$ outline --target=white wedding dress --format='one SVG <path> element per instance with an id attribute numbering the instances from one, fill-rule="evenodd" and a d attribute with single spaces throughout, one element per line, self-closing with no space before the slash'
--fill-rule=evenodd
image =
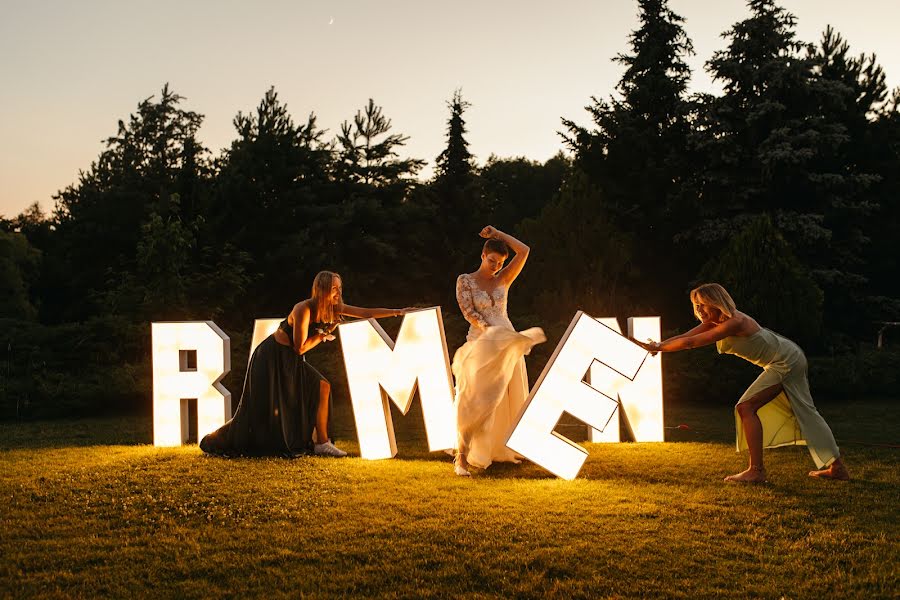
<path id="1" fill-rule="evenodd" d="M 535 327 L 516 333 L 507 315 L 507 286 L 499 285 L 490 294 L 480 288 L 471 274 L 462 274 L 457 281 L 456 295 L 461 311 L 470 325 L 466 343 L 457 350 L 454 356 L 452 368 L 456 383 L 455 403 L 457 412 L 458 448 L 473 467 L 486 468 L 493 462 L 518 462 L 518 456 L 505 446 L 528 394 L 528 382 L 524 358 L 535 344 L 546 341 L 542 329 Z"/>

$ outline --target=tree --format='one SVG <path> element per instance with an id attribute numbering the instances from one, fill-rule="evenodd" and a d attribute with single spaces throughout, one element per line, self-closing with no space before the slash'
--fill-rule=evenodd
<path id="1" fill-rule="evenodd" d="M 332 231 L 340 232 L 333 263 L 341 273 L 354 279 L 354 289 L 362 291 L 361 299 L 384 304 L 394 297 L 414 298 L 416 289 L 423 290 L 430 276 L 429 259 L 434 254 L 432 230 L 424 225 L 433 220 L 426 217 L 433 215 L 418 190 L 419 186 L 415 177 L 424 164 L 424 160 L 400 157 L 399 150 L 409 138 L 399 133 L 391 133 L 391 120 L 384 115 L 382 109 L 370 98 L 365 108 L 357 113 L 352 123 L 345 120 L 335 142 L 337 158 L 335 183 L 340 204 L 340 213 L 333 223 Z"/>
<path id="2" fill-rule="evenodd" d="M 78 182 L 55 195 L 57 203 L 54 219 L 59 239 L 56 258 L 66 266 L 51 295 L 63 300 L 56 303 L 59 313 L 52 315 L 56 320 L 79 319 L 104 311 L 92 301 L 103 297 L 108 290 L 110 279 L 117 280 L 119 273 L 135 271 L 137 245 L 143 225 L 153 211 L 164 217 L 181 216 L 182 206 L 189 206 L 186 218 L 196 211 L 211 173 L 207 152 L 196 139 L 203 115 L 180 108 L 182 98 L 164 85 L 158 101 L 151 97 L 139 103 L 137 112 L 131 115 L 127 123 L 119 121 L 117 134 L 107 139 L 105 149 L 87 172 L 80 172 Z M 174 194 L 181 200 L 177 203 L 170 202 Z"/>
<path id="3" fill-rule="evenodd" d="M 512 158 L 501 158 L 491 154 L 479 173 L 479 185 L 482 196 L 481 203 L 487 213 L 484 220 L 504 230 L 514 230 L 523 219 L 537 217 L 545 206 L 552 201 L 559 191 L 565 176 L 571 167 L 571 160 L 561 152 L 542 163 L 522 157 Z"/>
<path id="4" fill-rule="evenodd" d="M 896 277 L 900 269 L 900 259 L 896 250 L 897 241 L 900 237 L 900 141 L 900 89 L 896 89 L 869 129 L 869 148 L 878 153 L 873 157 L 874 169 L 881 178 L 875 187 L 878 203 L 867 224 L 866 231 L 872 241 L 866 248 L 865 258 L 866 272 L 870 281 L 868 289 L 872 295 L 868 298 L 869 305 L 865 309 L 865 315 L 874 322 L 900 320 L 900 278 Z"/>
<path id="5" fill-rule="evenodd" d="M 269 88 L 253 112 L 246 114 L 239 112 L 233 121 L 237 137 L 217 162 L 218 171 L 209 201 L 208 216 L 209 226 L 198 231 L 201 241 L 207 240 L 204 231 L 209 231 L 210 240 L 230 240 L 238 251 L 248 256 L 247 272 L 254 278 L 249 287 L 251 301 L 243 303 L 243 310 L 233 318 L 245 320 L 261 313 L 276 314 L 283 312 L 305 292 L 316 271 L 329 264 L 328 258 L 335 253 L 336 238 L 333 234 L 333 224 L 340 214 L 338 191 L 331 179 L 335 167 L 332 144 L 322 141 L 326 131 L 318 128 L 316 116 L 311 113 L 304 123 L 295 123 L 285 103 L 281 102 L 274 88 Z"/>
<path id="6" fill-rule="evenodd" d="M 37 317 L 37 310 L 34 305 L 30 290 L 31 285 L 38 277 L 41 253 L 29 244 L 28 239 L 20 233 L 0 231 L 0 318 L 12 318 L 31 321 Z"/>
<path id="7" fill-rule="evenodd" d="M 406 183 L 407 179 L 416 174 L 425 163 L 418 159 L 400 159 L 397 149 L 405 144 L 409 137 L 401 134 L 389 134 L 392 121 L 384 116 L 381 108 L 370 98 L 365 108 L 357 113 L 352 122 L 344 121 L 341 126 L 341 132 L 337 139 L 340 164 L 339 174 L 351 181 L 379 187 L 390 186 Z"/>
<path id="8" fill-rule="evenodd" d="M 738 234 L 730 240 L 724 250 L 706 263 L 700 271 L 700 280 L 718 282 L 727 288 L 738 304 L 738 308 L 756 318 L 761 324 L 800 342 L 805 347 L 821 347 L 820 338 L 822 323 L 823 293 L 808 272 L 800 263 L 768 215 L 758 215 L 750 220 Z"/>
<path id="9" fill-rule="evenodd" d="M 890 133 L 898 115 L 896 103 L 890 103 L 884 72 L 875 55 L 850 56 L 850 46 L 830 25 L 823 34 L 815 53 L 817 86 L 824 89 L 819 95 L 824 116 L 842 129 L 846 139 L 833 153 L 830 170 L 837 174 L 823 213 L 824 226 L 831 232 L 830 245 L 831 262 L 821 274 L 828 291 L 826 309 L 829 315 L 840 315 L 839 325 L 850 332 L 863 333 L 875 330 L 877 321 L 896 320 L 900 315 L 900 288 L 895 284 L 897 263 L 892 245 L 899 233 L 897 210 L 897 170 L 896 129 Z"/>
<path id="10" fill-rule="evenodd" d="M 546 205 L 538 217 L 524 220 L 519 228 L 521 236 L 532 249 L 528 266 L 520 277 L 519 292 L 523 297 L 532 298 L 534 310 L 549 323 L 558 323 L 569 319 L 575 310 L 583 310 L 593 315 L 624 315 L 639 306 L 646 306 L 635 293 L 637 283 L 641 278 L 641 271 L 634 261 L 636 240 L 634 236 L 620 229 L 615 221 L 596 208 L 604 204 L 601 190 L 589 182 L 587 176 L 576 170 L 568 175 L 557 197 Z"/>
<path id="11" fill-rule="evenodd" d="M 153 211 L 141 228 L 141 236 L 137 244 L 135 270 L 119 273 L 114 286 L 103 295 L 104 305 L 110 313 L 150 320 L 170 320 L 211 319 L 219 317 L 241 297 L 249 281 L 245 268 L 250 259 L 227 242 L 215 248 L 199 246 L 197 240 L 198 230 L 203 224 L 202 217 L 188 224 L 175 215 L 164 217 Z M 179 198 L 173 197 L 172 202 L 177 203 Z"/>
<path id="12" fill-rule="evenodd" d="M 690 71 L 683 59 L 693 53 L 692 45 L 681 25 L 683 19 L 670 10 L 666 0 L 639 0 L 641 26 L 630 37 L 631 54 L 619 54 L 615 60 L 627 68 L 617 86 L 621 98 L 610 98 L 608 102 L 592 97 L 592 104 L 587 107 L 595 126 L 591 131 L 568 120 L 562 121 L 568 130 L 564 137 L 575 154 L 575 166 L 584 171 L 593 183 L 603 188 L 609 209 L 630 226 L 640 225 L 658 227 L 671 212 L 670 202 L 674 197 L 685 174 L 684 151 L 691 105 L 685 98 Z M 670 231 L 666 231 L 659 239 L 671 240 Z"/>
<path id="13" fill-rule="evenodd" d="M 447 105 L 450 110 L 450 116 L 447 122 L 447 145 L 436 160 L 435 177 L 435 184 L 450 188 L 465 188 L 471 183 L 475 170 L 473 162 L 473 155 L 469 152 L 468 143 L 464 136 L 467 132 L 463 112 L 472 107 L 470 103 L 463 100 L 461 90 L 457 89 Z"/>
<path id="14" fill-rule="evenodd" d="M 446 257 L 446 268 L 453 272 L 461 272 L 472 254 L 469 250 L 476 239 L 475 235 L 487 222 L 478 184 L 477 169 L 465 138 L 467 131 L 463 114 L 472 105 L 463 99 L 461 90 L 457 89 L 447 104 L 450 114 L 447 121 L 446 146 L 436 160 L 435 175 L 429 186 L 431 203 L 437 217 L 433 233 Z M 453 291 L 449 289 L 445 290 L 447 302 L 451 302 Z"/>
<path id="15" fill-rule="evenodd" d="M 810 269 L 825 293 L 826 317 L 833 328 L 851 332 L 857 325 L 856 317 L 862 313 L 858 304 L 865 281 L 861 260 L 867 241 L 863 225 L 871 211 L 871 188 L 878 178 L 859 159 L 850 142 L 869 110 L 856 103 L 877 100 L 877 72 L 870 70 L 875 81 L 859 81 L 849 86 L 855 67 L 841 57 L 841 42 L 826 31 L 823 50 L 818 56 L 813 46 L 795 39 L 796 18 L 770 0 L 750 0 L 750 16 L 727 31 L 728 47 L 716 53 L 706 66 L 716 80 L 723 84 L 724 95 L 703 97 L 698 115 L 698 127 L 693 139 L 704 166 L 696 181 L 695 195 L 703 200 L 702 210 L 707 221 L 687 235 L 713 254 L 744 226 L 747 214 L 771 214 L 799 259 Z M 869 90 L 866 94 L 853 91 L 861 86 Z"/>
<path id="16" fill-rule="evenodd" d="M 574 169 L 586 178 L 587 186 L 598 190 L 590 196 L 601 202 L 585 217 L 597 222 L 600 230 L 609 227 L 638 236 L 642 242 L 633 247 L 632 264 L 656 276 L 634 282 L 639 297 L 653 298 L 658 310 L 673 306 L 677 306 L 675 290 L 680 293 L 683 282 L 694 273 L 682 250 L 673 246 L 673 237 L 694 220 L 694 204 L 683 190 L 692 173 L 691 157 L 686 150 L 693 106 L 686 96 L 690 70 L 684 59 L 693 52 L 692 44 L 682 26 L 683 19 L 672 11 L 665 0 L 639 0 L 640 27 L 630 35 L 630 53 L 620 55 L 615 59 L 626 68 L 617 87 L 620 96 L 604 100 L 593 99 L 587 108 L 593 122 L 592 130 L 563 119 L 566 130 L 563 136 L 574 155 Z"/>

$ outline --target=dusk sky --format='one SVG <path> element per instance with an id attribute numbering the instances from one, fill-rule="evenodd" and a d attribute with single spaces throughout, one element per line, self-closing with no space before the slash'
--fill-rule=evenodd
<path id="1" fill-rule="evenodd" d="M 299 123 L 312 111 L 330 137 L 372 97 L 399 132 L 410 136 L 405 154 L 430 162 L 422 175 L 427 177 L 445 142 L 446 102 L 457 87 L 473 106 L 466 114 L 470 149 L 481 164 L 492 154 L 545 160 L 563 148 L 557 133 L 561 116 L 587 123 L 584 107 L 592 96 L 610 96 L 623 70 L 612 58 L 628 49 L 628 37 L 638 24 L 636 0 L 459 0 L 452 2 L 397 0 L 271 0 L 250 3 L 226 0 L 131 2 L 120 0 L 0 0 L 0 216 L 12 217 L 37 200 L 47 212 L 53 208 L 52 195 L 77 180 L 78 170 L 87 170 L 103 148 L 102 140 L 116 133 L 117 119 L 126 119 L 141 100 L 158 93 L 165 83 L 186 99 L 182 106 L 205 115 L 200 140 L 217 156 L 236 136 L 231 122 L 237 111 L 251 112 L 271 85 Z M 875 52 L 892 88 L 900 85 L 900 5 L 894 0 L 782 0 L 779 4 L 797 16 L 799 39 L 816 42 L 829 23 L 845 36 L 854 54 Z M 671 0 L 670 7 L 687 20 L 684 25 L 697 53 L 690 60 L 693 91 L 717 91 L 702 64 L 726 44 L 719 35 L 749 13 L 741 0 Z"/>

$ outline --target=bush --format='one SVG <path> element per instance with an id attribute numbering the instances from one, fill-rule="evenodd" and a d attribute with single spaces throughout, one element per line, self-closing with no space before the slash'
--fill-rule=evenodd
<path id="1" fill-rule="evenodd" d="M 723 252 L 709 261 L 700 272 L 700 278 L 705 281 L 715 281 L 721 283 L 735 299 L 738 309 L 751 315 L 761 324 L 797 341 L 803 348 L 813 348 L 815 344 L 821 344 L 823 294 L 806 269 L 801 265 L 788 244 L 767 215 L 760 215 L 749 222 L 747 226 L 731 240 Z"/>
<path id="2" fill-rule="evenodd" d="M 149 327 L 145 334 L 135 325 L 123 319 L 107 317 L 80 323 L 51 326 L 11 319 L 0 319 L 0 415 L 0 419 L 23 418 L 47 418 L 134 410 L 150 399 Z"/>
<path id="3" fill-rule="evenodd" d="M 810 383 L 814 397 L 837 398 L 868 396 L 897 397 L 900 386 L 900 351 L 892 350 L 878 350 L 871 346 L 863 346 L 855 352 L 826 357 L 815 357 L 810 359 Z"/>

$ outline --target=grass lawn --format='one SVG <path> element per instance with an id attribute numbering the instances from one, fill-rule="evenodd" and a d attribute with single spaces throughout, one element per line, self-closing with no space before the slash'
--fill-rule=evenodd
<path id="1" fill-rule="evenodd" d="M 874 444 L 898 444 L 900 416 L 895 400 L 857 401 L 820 405 L 838 440 L 854 479 L 847 483 L 814 480 L 805 475 L 814 465 L 803 446 L 766 451 L 771 484 L 759 486 L 724 485 L 722 476 L 743 469 L 746 457 L 734 452 L 732 407 L 667 406 L 667 425 L 689 424 L 690 430 L 669 429 L 665 444 L 586 445 L 591 453 L 577 481 L 561 481 L 532 464 L 498 465 L 469 479 L 454 477 L 448 456 L 427 453 L 419 413 L 395 418 L 400 451 L 395 460 L 367 461 L 358 458 L 222 459 L 204 456 L 195 445 L 172 449 L 152 448 L 149 417 L 0 424 L 0 597 L 565 597 L 896 598 L 900 587 L 900 483 L 898 449 Z M 337 405 L 334 427 L 339 446 L 353 453 L 357 448 L 347 405 Z M 560 431 L 583 440 L 583 430 L 568 423 Z"/>

